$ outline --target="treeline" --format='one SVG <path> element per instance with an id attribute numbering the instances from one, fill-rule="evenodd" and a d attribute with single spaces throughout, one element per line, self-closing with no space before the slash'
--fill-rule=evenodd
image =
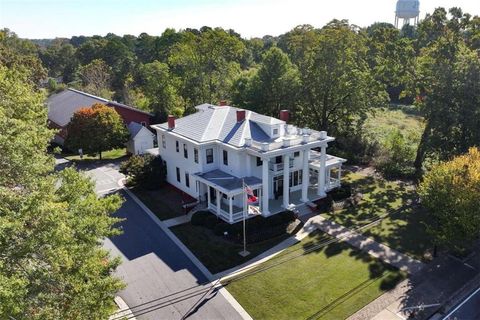
<path id="1" fill-rule="evenodd" d="M 449 12 L 441 7 L 428 16 L 415 28 L 408 25 L 401 30 L 388 23 L 376 23 L 364 29 L 350 24 L 344 20 L 334 20 L 321 28 L 303 25 L 277 37 L 266 36 L 247 40 L 233 31 L 207 27 L 177 31 L 168 28 L 160 37 L 142 33 L 137 37 L 130 35 L 82 36 L 41 42 L 44 46 L 23 43 L 11 33 L 5 33 L 11 42 L 19 40 L 38 57 L 51 78 L 59 77 L 71 86 L 153 112 L 162 122 L 168 114 L 184 115 L 194 111 L 193 106 L 206 102 L 215 103 L 225 99 L 232 105 L 276 116 L 281 109 L 291 109 L 294 123 L 326 131 L 338 137 L 336 148 L 351 160 L 365 160 L 375 155 L 366 144 L 362 130 L 364 121 L 375 109 L 387 106 L 389 102 L 414 103 L 427 122 L 414 162 L 418 171 L 427 159 L 442 159 L 464 152 L 479 141 L 478 110 L 478 51 L 480 47 L 480 19 L 453 7 Z M 55 82 L 50 80 L 50 89 L 57 89 Z"/>

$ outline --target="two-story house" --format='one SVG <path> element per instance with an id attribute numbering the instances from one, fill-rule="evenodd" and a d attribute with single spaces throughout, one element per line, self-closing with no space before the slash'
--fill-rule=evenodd
<path id="1" fill-rule="evenodd" d="M 167 167 L 167 181 L 174 186 L 200 201 L 205 201 L 210 211 L 229 223 L 233 223 L 242 219 L 245 205 L 242 181 L 254 190 L 258 198 L 260 210 L 263 216 L 269 216 L 290 208 L 319 199 L 326 196 L 326 192 L 340 185 L 342 163 L 346 160 L 326 154 L 327 144 L 335 139 L 323 131 L 318 132 L 307 128 L 298 128 L 288 123 L 289 113 L 285 110 L 281 111 L 279 119 L 224 105 L 203 104 L 196 107 L 197 112 L 179 119 L 169 115 L 168 122 L 150 126 L 157 131 L 158 147 L 148 152 L 162 157 Z"/>

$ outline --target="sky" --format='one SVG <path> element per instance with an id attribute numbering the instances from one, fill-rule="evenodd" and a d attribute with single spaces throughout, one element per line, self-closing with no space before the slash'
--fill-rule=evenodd
<path id="1" fill-rule="evenodd" d="M 110 32 L 120 35 L 127 34 L 137 35 L 143 32 L 158 36 L 167 28 L 183 29 L 188 28 L 198 28 L 205 26 L 233 29 L 245 38 L 260 37 L 267 35 L 275 36 L 284 33 L 301 24 L 310 24 L 316 27 L 321 27 L 333 19 L 347 19 L 353 24 L 363 27 L 376 22 L 388 22 L 393 23 L 396 0 L 235 0 L 90 0 L 0 0 L 0 28 L 8 28 L 23 38 L 38 39 L 43 38 L 70 37 L 74 35 L 104 35 Z M 480 15 L 480 0 L 420 0 L 420 19 L 438 7 L 448 8 L 456 6 L 473 15 Z"/>

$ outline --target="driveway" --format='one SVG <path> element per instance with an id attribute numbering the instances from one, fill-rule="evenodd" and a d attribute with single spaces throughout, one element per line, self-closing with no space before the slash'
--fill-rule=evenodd
<path id="1" fill-rule="evenodd" d="M 118 180 L 124 177 L 117 171 L 118 163 L 102 164 L 89 163 L 85 165 L 76 165 L 96 181 L 96 189 L 98 193 L 118 192 L 125 200 L 121 208 L 114 215 L 124 219 L 119 225 L 124 234 L 104 240 L 104 247 L 111 251 L 112 256 L 119 256 L 122 261 L 115 274 L 128 285 L 119 294 L 128 305 L 137 319 L 181 319 L 185 317 L 189 319 L 238 319 L 242 318 L 219 290 L 210 290 L 210 284 L 205 276 L 167 235 L 143 210 L 127 193 L 119 189 Z"/>

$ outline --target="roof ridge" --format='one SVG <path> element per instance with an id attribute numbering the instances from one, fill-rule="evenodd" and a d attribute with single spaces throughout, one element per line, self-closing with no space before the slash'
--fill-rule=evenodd
<path id="1" fill-rule="evenodd" d="M 109 101 L 110 100 L 97 96 L 96 96 L 92 94 L 87 93 L 73 88 L 67 88 L 67 90 L 73 91 L 73 92 L 81 94 L 86 96 L 92 98 L 96 99 L 101 100 L 108 103 Z"/>
<path id="2" fill-rule="evenodd" d="M 227 111 L 220 114 L 224 117 L 223 118 L 221 124 L 218 124 L 219 131 L 218 129 L 216 133 L 215 131 L 215 135 L 214 139 L 220 139 L 221 127 L 222 129 L 224 125 L 230 111 L 230 107 L 224 106 L 226 107 L 218 108 L 214 108 L 210 109 L 213 110 L 212 115 L 209 119 L 206 128 L 203 133 L 202 135 L 202 139 L 204 138 L 207 133 L 208 133 L 210 128 L 212 127 L 212 123 L 215 119 L 214 118 L 215 113 L 219 110 L 221 112 L 225 110 Z"/>

